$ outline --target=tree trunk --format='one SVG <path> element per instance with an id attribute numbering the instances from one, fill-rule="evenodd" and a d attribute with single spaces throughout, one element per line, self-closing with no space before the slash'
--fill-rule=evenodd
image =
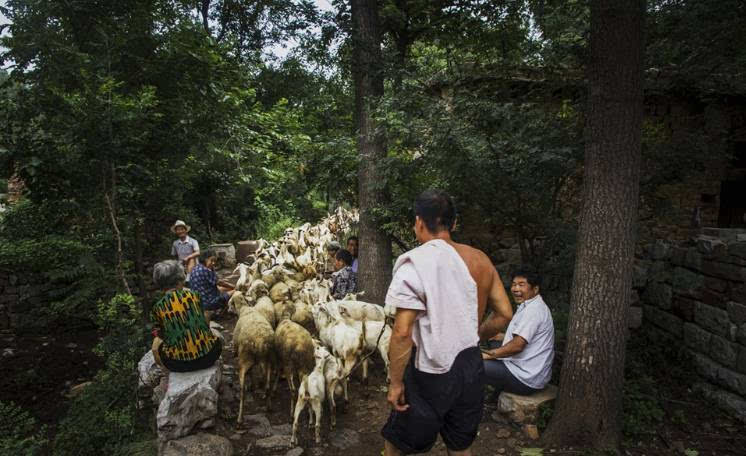
<path id="1" fill-rule="evenodd" d="M 556 445 L 590 446 L 599 449 L 617 449 L 620 441 L 628 306 L 631 298 L 632 274 L 636 235 L 641 139 L 644 0 L 592 0 L 591 7 L 590 62 L 588 68 L 589 90 L 586 137 L 583 201 L 574 274 L 566 353 L 560 380 L 560 389 L 554 415 L 544 436 L 546 443 Z"/>
<path id="2" fill-rule="evenodd" d="M 387 235 L 380 230 L 373 213 L 373 208 L 384 200 L 384 192 L 381 184 L 384 180 L 379 164 L 386 156 L 384 136 L 376 124 L 373 113 L 383 93 L 383 66 L 377 4 L 375 0 L 351 0 L 353 27 L 353 47 L 354 51 L 353 64 L 356 116 L 358 132 L 358 151 L 360 158 L 358 174 L 359 182 L 359 199 L 360 213 L 359 234 L 360 240 L 358 281 L 360 289 L 365 291 L 366 301 L 382 304 L 391 278 L 392 260 L 391 242 Z"/>

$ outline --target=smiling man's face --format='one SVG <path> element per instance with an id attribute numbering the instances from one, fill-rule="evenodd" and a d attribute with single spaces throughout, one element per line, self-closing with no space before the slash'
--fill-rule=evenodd
<path id="1" fill-rule="evenodd" d="M 517 276 L 513 278 L 511 286 L 511 292 L 516 302 L 520 304 L 534 297 L 539 294 L 539 287 L 530 285 L 525 277 Z"/>

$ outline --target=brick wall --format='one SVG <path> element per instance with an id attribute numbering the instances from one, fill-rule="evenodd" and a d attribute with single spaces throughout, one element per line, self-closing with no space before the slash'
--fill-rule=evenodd
<path id="1" fill-rule="evenodd" d="M 635 269 L 635 286 L 643 306 L 644 320 L 659 329 L 680 339 L 692 358 L 693 366 L 699 378 L 696 389 L 746 423 L 746 230 L 705 229 L 690 241 L 674 244 L 659 240 L 649 246 L 643 258 L 638 259 Z"/>

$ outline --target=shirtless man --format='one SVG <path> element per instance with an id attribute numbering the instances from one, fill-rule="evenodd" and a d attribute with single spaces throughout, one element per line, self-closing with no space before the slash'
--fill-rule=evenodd
<path id="1" fill-rule="evenodd" d="M 512 309 L 497 271 L 484 253 L 469 246 L 454 242 L 449 235 L 456 222 L 456 213 L 452 198 L 443 192 L 428 189 L 415 200 L 415 234 L 421 246 L 400 256 L 394 268 L 394 274 L 385 302 L 397 308 L 389 349 L 391 379 L 387 399 L 393 410 L 382 432 L 385 442 L 385 455 L 393 455 L 428 452 L 440 433 L 451 455 L 471 455 L 470 448 L 477 434 L 483 411 L 485 374 L 478 343 L 480 338 L 489 338 L 506 325 L 512 316 Z M 482 323 L 483 317 L 488 304 L 493 315 Z"/>

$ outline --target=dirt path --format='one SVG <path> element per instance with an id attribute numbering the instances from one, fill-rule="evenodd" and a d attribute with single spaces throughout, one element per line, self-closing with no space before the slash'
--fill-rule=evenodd
<path id="1" fill-rule="evenodd" d="M 288 437 L 292 420 L 289 413 L 290 395 L 286 382 L 280 381 L 272 400 L 271 411 L 267 412 L 262 391 L 250 399 L 248 395 L 243 423 L 237 427 L 235 421 L 237 416 L 239 384 L 233 367 L 232 332 L 236 319 L 232 317 L 218 322 L 225 328 L 222 332 L 226 340 L 223 356 L 224 374 L 221 394 L 220 417 L 215 432 L 231 439 L 237 454 L 267 455 L 287 454 L 290 450 Z M 337 430 L 330 431 L 329 412 L 326 407 L 323 412 L 322 427 L 322 443 L 317 445 L 313 439 L 313 431 L 308 428 L 308 416 L 305 411 L 301 416 L 301 425 L 299 429 L 299 446 L 304 449 L 303 454 L 322 455 L 379 455 L 383 448 L 383 440 L 379 432 L 389 415 L 389 408 L 385 400 L 386 384 L 382 360 L 376 359 L 370 371 L 372 375 L 367 386 L 362 385 L 357 375 L 349 384 L 350 401 L 344 410 L 337 410 Z M 497 424 L 490 417 L 495 409 L 495 404 L 488 404 L 485 411 L 485 417 L 480 427 L 480 433 L 474 447 L 476 454 L 501 454 L 516 455 L 520 454 L 519 448 L 531 446 L 519 430 L 508 424 Z M 430 454 L 447 455 L 445 448 L 440 439 Z M 272 444 L 269 449 L 260 446 Z"/>

